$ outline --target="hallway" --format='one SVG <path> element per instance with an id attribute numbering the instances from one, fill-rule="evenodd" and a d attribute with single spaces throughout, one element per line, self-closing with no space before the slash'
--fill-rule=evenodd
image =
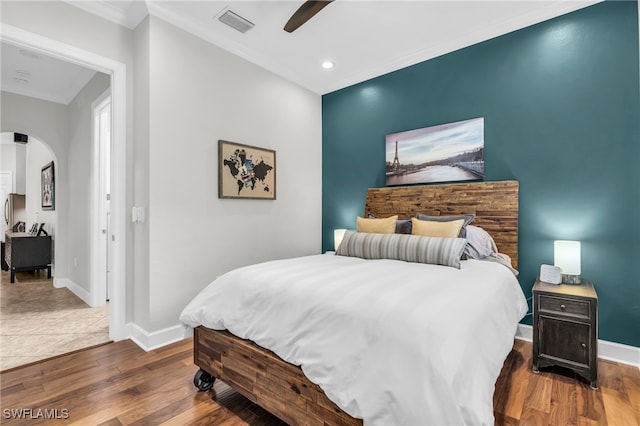
<path id="1" fill-rule="evenodd" d="M 104 343 L 109 341 L 109 311 L 108 304 L 98 308 L 91 308 L 66 288 L 53 288 L 52 279 L 46 279 L 46 271 L 34 272 L 17 272 L 15 284 L 10 283 L 9 271 L 2 271 L 0 278 L 0 345 L 2 349 L 0 355 L 0 371 L 48 358 L 76 350 Z"/>

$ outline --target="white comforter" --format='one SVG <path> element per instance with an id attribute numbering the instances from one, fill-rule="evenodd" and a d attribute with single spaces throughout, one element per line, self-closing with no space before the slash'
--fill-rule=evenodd
<path id="1" fill-rule="evenodd" d="M 517 324 L 527 311 L 526 300 L 514 275 L 505 267 L 497 263 L 472 260 L 462 261 L 460 269 L 390 260 L 369 260 L 327 254 L 262 263 L 234 270 L 218 278 L 202 291 L 182 312 L 179 320 L 192 327 L 202 325 L 214 329 L 223 329 L 271 350 L 289 363 L 300 365 L 306 376 L 321 387 L 329 398 L 353 417 L 363 418 L 365 425 L 437 425 L 493 424 L 493 396 L 495 383 L 505 359 L 512 347 Z"/>

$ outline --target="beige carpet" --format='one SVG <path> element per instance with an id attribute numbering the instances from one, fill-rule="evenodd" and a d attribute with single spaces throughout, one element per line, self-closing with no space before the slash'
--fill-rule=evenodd
<path id="1" fill-rule="evenodd" d="M 54 288 L 51 279 L 46 279 L 46 271 L 34 272 L 17 272 L 15 283 L 10 283 L 9 272 L 2 271 L 0 275 L 0 371 L 109 341 L 108 304 L 98 308 L 91 308 L 66 288 Z"/>

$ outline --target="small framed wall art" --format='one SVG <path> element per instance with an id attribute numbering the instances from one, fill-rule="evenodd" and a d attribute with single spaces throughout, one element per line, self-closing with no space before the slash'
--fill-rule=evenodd
<path id="1" fill-rule="evenodd" d="M 218 140 L 218 198 L 272 199 L 276 200 L 276 151 L 222 140 Z"/>
<path id="2" fill-rule="evenodd" d="M 55 210 L 55 180 L 54 163 L 53 161 L 42 167 L 41 173 L 41 206 L 43 210 Z"/>

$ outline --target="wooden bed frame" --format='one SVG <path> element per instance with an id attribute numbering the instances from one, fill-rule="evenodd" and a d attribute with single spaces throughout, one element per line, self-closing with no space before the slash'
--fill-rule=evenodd
<path id="1" fill-rule="evenodd" d="M 328 399 L 320 387 L 308 380 L 299 367 L 286 362 L 270 351 L 260 347 L 251 341 L 239 338 L 226 331 L 217 331 L 200 326 L 194 330 L 194 363 L 200 368 L 194 377 L 194 385 L 201 390 L 209 390 L 216 378 L 221 380 L 252 401 L 291 425 L 362 425 L 362 420 L 351 417 Z M 420 213 L 432 215 L 450 215 L 474 213 L 476 217 L 472 223 L 485 229 L 492 235 L 500 252 L 511 256 L 513 266 L 517 268 L 518 250 L 518 194 L 519 186 L 517 181 L 500 181 L 422 186 L 374 188 L 368 190 L 364 213 L 384 217 L 395 214 L 407 218 Z"/>

